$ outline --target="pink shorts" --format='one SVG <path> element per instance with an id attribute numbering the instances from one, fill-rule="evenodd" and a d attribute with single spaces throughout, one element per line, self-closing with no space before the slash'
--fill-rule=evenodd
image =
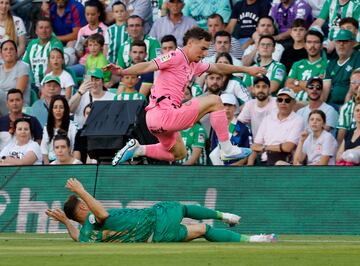
<path id="1" fill-rule="evenodd" d="M 169 150 L 175 145 L 177 136 L 181 136 L 180 135 L 179 131 L 192 127 L 197 121 L 199 113 L 199 102 L 197 99 L 193 99 L 179 106 L 170 106 L 162 107 L 161 104 L 147 111 L 146 118 L 147 126 L 151 133 L 158 138 L 159 142 L 163 144 L 166 149 Z"/>

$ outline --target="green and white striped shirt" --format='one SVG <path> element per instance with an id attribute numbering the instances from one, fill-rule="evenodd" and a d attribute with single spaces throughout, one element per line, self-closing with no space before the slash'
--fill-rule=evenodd
<path id="1" fill-rule="evenodd" d="M 123 44 L 120 46 L 117 58 L 117 65 L 123 68 L 128 68 L 131 64 L 130 52 L 132 41 L 133 40 L 129 37 L 127 41 Z M 154 38 L 147 35 L 146 35 L 144 39 L 145 45 L 146 43 L 147 55 L 144 61 L 149 61 L 155 58 L 160 55 L 160 43 Z"/>
<path id="2" fill-rule="evenodd" d="M 117 94 L 114 98 L 114 100 L 146 100 L 146 97 L 142 94 L 136 91 L 131 93 L 127 92 L 123 92 L 118 95 Z"/>
<path id="3" fill-rule="evenodd" d="M 191 87 L 191 93 L 193 97 L 197 97 L 203 94 L 203 90 L 201 86 L 196 83 L 193 83 Z"/>
<path id="4" fill-rule="evenodd" d="M 45 73 L 47 69 L 48 65 L 48 58 L 50 51 L 54 48 L 58 48 L 63 51 L 63 46 L 61 42 L 56 37 L 52 36 L 50 40 L 45 45 L 41 45 L 38 38 L 31 41 L 28 45 L 22 60 L 30 66 L 30 74 L 31 82 L 35 84 L 38 88 L 42 80 L 46 73 Z"/>
<path id="5" fill-rule="evenodd" d="M 317 61 L 313 62 L 311 62 L 307 59 L 303 59 L 298 61 L 294 63 L 289 73 L 288 78 L 291 78 L 297 80 L 306 81 L 310 79 L 312 77 L 320 77 L 324 78 L 325 76 L 327 64 L 327 59 L 322 57 L 320 57 Z M 296 94 L 296 99 L 299 101 L 308 102 L 308 96 L 306 91 L 302 90 Z"/>
<path id="6" fill-rule="evenodd" d="M 112 25 L 107 29 L 109 37 L 108 61 L 111 63 L 116 63 L 117 61 L 118 52 L 121 45 L 128 39 L 128 35 L 126 29 L 126 24 L 121 25 L 114 24 Z"/>
<path id="7" fill-rule="evenodd" d="M 178 164 L 182 164 L 188 160 L 189 160 L 192 154 L 192 149 L 195 148 L 201 148 L 202 150 L 201 154 L 196 164 L 199 165 L 206 165 L 207 162 L 206 157 L 207 159 L 205 150 L 206 142 L 207 137 L 205 129 L 202 127 L 200 123 L 196 123 L 193 127 L 188 129 L 184 130 L 181 131 L 181 136 L 186 147 L 187 153 L 186 157 L 182 160 L 177 161 Z"/>
<path id="8" fill-rule="evenodd" d="M 340 28 L 339 23 L 342 18 L 348 17 L 352 17 L 360 22 L 360 0 L 352 0 L 348 1 L 345 5 L 340 5 L 338 0 L 325 0 L 323 7 L 320 13 L 319 18 L 325 20 L 329 19 L 329 40 L 333 40 Z"/>
<path id="9" fill-rule="evenodd" d="M 337 128 L 340 128 L 348 130 L 354 128 L 356 125 L 353 115 L 355 104 L 356 104 L 354 100 L 352 99 L 341 106 L 340 111 Z"/>

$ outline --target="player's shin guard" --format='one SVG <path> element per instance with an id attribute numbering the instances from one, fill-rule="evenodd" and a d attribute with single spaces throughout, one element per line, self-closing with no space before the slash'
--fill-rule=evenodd
<path id="1" fill-rule="evenodd" d="M 232 231 L 224 229 L 220 229 L 209 226 L 211 225 L 206 225 L 206 228 L 205 239 L 212 242 L 245 242 L 249 240 L 244 236 Z"/>
<path id="2" fill-rule="evenodd" d="M 222 213 L 214 210 L 197 205 L 183 205 L 184 211 L 184 217 L 190 218 L 198 220 L 209 219 L 222 219 Z"/>
<path id="3" fill-rule="evenodd" d="M 146 157 L 147 157 L 160 160 L 169 161 L 174 161 L 175 159 L 174 155 L 170 152 L 160 143 L 156 144 L 148 145 L 145 146 L 145 153 Z"/>

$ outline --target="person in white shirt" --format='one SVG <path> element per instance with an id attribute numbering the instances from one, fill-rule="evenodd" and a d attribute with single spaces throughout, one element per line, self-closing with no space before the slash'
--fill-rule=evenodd
<path id="1" fill-rule="evenodd" d="M 115 94 L 108 91 L 104 90 L 104 75 L 102 70 L 98 68 L 94 68 L 96 69 L 91 69 L 87 71 L 87 76 L 82 84 L 76 93 L 70 98 L 69 102 L 70 110 L 74 115 L 74 120 L 78 125 L 79 129 L 83 126 L 85 119 L 83 115 L 83 110 L 90 102 L 108 100 L 113 100 L 115 95 Z"/>
<path id="2" fill-rule="evenodd" d="M 270 80 L 265 76 L 262 77 L 259 77 L 254 80 L 254 84 L 252 88 L 252 92 L 255 98 L 245 103 L 243 108 L 237 119 L 242 123 L 249 124 L 252 132 L 253 136 L 256 136 L 257 132 L 264 117 L 271 113 L 273 111 L 277 109 L 276 99 L 270 95 Z"/>
<path id="3" fill-rule="evenodd" d="M 67 136 L 62 134 L 59 134 L 54 137 L 53 146 L 54 151 L 56 156 L 56 160 L 52 162 L 51 161 L 51 165 L 58 165 L 77 164 L 81 164 L 83 163 L 79 160 L 73 157 L 71 153 L 70 140 Z"/>

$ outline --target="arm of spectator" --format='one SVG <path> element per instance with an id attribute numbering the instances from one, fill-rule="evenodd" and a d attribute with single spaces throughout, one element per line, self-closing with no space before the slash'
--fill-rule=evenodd
<path id="1" fill-rule="evenodd" d="M 73 153 L 73 157 L 79 160 L 81 160 L 81 152 L 77 150 L 74 150 Z"/>
<path id="2" fill-rule="evenodd" d="M 45 0 L 43 0 L 42 3 L 41 7 L 42 15 L 46 17 L 49 17 L 50 15 L 50 3 Z"/>
<path id="3" fill-rule="evenodd" d="M 237 21 L 238 20 L 233 18 L 229 21 L 228 25 L 227 25 L 225 30 L 231 34 L 232 34 L 236 25 Z"/>
<path id="4" fill-rule="evenodd" d="M 314 27 L 316 28 L 320 28 L 320 30 L 322 26 L 323 26 L 325 22 L 325 20 L 321 18 L 317 18 L 311 25 L 310 28 Z"/>
<path id="5" fill-rule="evenodd" d="M 75 178 L 69 178 L 67 181 L 66 186 L 69 190 L 77 194 L 86 204 L 92 213 L 95 215 L 97 222 L 101 223 L 105 221 L 108 217 L 109 215 L 105 208 L 102 205 L 102 204 L 93 197 L 86 191 L 81 183 Z"/>
<path id="6" fill-rule="evenodd" d="M 21 58 L 23 55 L 25 51 L 26 47 L 26 39 L 25 35 L 20 35 L 22 36 L 18 36 L 18 43 L 17 52 L 18 58 Z"/>
<path id="7" fill-rule="evenodd" d="M 26 89 L 27 89 L 29 79 L 29 75 L 23 75 L 25 76 L 20 76 L 17 78 L 16 87 L 17 89 L 21 90 L 24 95 Z"/>
<path id="8" fill-rule="evenodd" d="M 326 102 L 330 93 L 331 87 L 331 80 L 329 79 L 325 79 L 323 82 L 323 86 L 322 99 L 325 103 Z"/>
<path id="9" fill-rule="evenodd" d="M 338 149 L 336 157 L 336 160 L 337 162 L 342 160 L 342 155 L 345 149 L 345 142 L 344 139 Z"/>
<path id="10" fill-rule="evenodd" d="M 327 155 L 322 155 L 319 161 L 315 164 L 313 165 L 323 165 L 321 166 L 325 165 L 328 165 L 329 161 L 331 157 Z"/>
<path id="11" fill-rule="evenodd" d="M 259 152 L 261 153 L 263 150 L 264 145 L 256 143 L 255 143 L 251 145 L 251 148 L 253 152 L 252 153 L 248 158 L 247 165 L 252 166 L 255 164 L 256 159 Z"/>
<path id="12" fill-rule="evenodd" d="M 154 85 L 151 83 L 142 83 L 140 89 L 139 88 L 139 93 L 140 93 L 147 97 L 149 94 L 150 96 L 151 87 Z"/>
<path id="13" fill-rule="evenodd" d="M 298 81 L 299 83 L 296 87 L 295 83 L 295 79 L 293 78 L 287 78 L 285 85 L 285 87 L 287 87 L 291 89 L 296 93 L 301 92 L 299 91 L 305 90 L 306 86 L 306 81 L 300 80 Z"/>
<path id="14" fill-rule="evenodd" d="M 88 91 L 93 85 L 91 81 L 86 81 L 82 83 L 77 92 L 70 98 L 69 102 L 70 112 L 75 112 L 78 107 L 81 100 L 82 95 Z"/>
<path id="15" fill-rule="evenodd" d="M 199 147 L 193 147 L 192 149 L 192 153 L 190 158 L 182 164 L 185 165 L 195 165 L 200 157 L 203 149 Z"/>
<path id="16" fill-rule="evenodd" d="M 280 83 L 274 80 L 271 80 L 270 83 L 270 89 L 271 93 L 275 93 L 279 88 L 280 87 Z"/>
<path id="17" fill-rule="evenodd" d="M 54 219 L 55 220 L 60 222 L 65 225 L 71 238 L 75 241 L 79 241 L 78 237 L 79 235 L 79 231 L 71 222 L 67 217 L 64 212 L 60 209 L 56 209 L 52 210 L 51 209 L 47 209 L 45 212 L 47 216 L 48 216 Z"/>
<path id="18" fill-rule="evenodd" d="M 245 51 L 245 49 L 247 49 L 250 45 L 254 44 L 254 42 L 252 38 L 248 39 L 241 47 L 241 49 Z"/>
<path id="19" fill-rule="evenodd" d="M 290 35 L 291 29 L 286 30 L 288 31 L 279 34 L 275 36 L 274 37 L 275 41 L 281 41 L 286 40 L 290 38 Z"/>
<path id="20" fill-rule="evenodd" d="M 22 159 L 14 158 L 7 156 L 3 161 L 4 164 L 9 165 L 32 165 L 36 162 L 37 158 L 36 154 L 32 151 L 30 151 L 26 153 L 26 154 Z"/>
<path id="21" fill-rule="evenodd" d="M 70 41 L 73 41 L 77 39 L 77 36 L 80 29 L 80 27 L 74 27 L 72 30 L 72 32 L 68 34 L 64 35 L 58 35 L 57 37 L 61 42 L 66 43 Z"/>
<path id="22" fill-rule="evenodd" d="M 308 132 L 306 130 L 301 133 L 301 134 L 299 142 L 294 155 L 294 160 L 293 164 L 296 165 L 303 165 L 304 162 L 306 158 L 306 154 L 303 151 L 303 146 L 305 141 L 308 136 Z"/>
<path id="23" fill-rule="evenodd" d="M 290 153 L 295 149 L 296 145 L 295 143 L 289 142 L 284 142 L 284 143 L 273 145 L 266 145 L 265 147 L 265 151 L 282 152 Z"/>
<path id="24" fill-rule="evenodd" d="M 254 62 L 254 61 L 257 51 L 256 47 L 254 50 L 249 53 L 245 55 L 245 54 L 243 55 L 242 60 L 244 66 L 249 66 L 253 64 Z"/>
<path id="25" fill-rule="evenodd" d="M 338 128 L 337 137 L 337 141 L 339 145 L 341 144 L 344 139 L 345 136 L 347 131 L 345 128 Z"/>
<path id="26" fill-rule="evenodd" d="M 43 164 L 45 165 L 49 165 L 50 164 L 48 156 L 48 154 L 44 154 L 42 155 L 43 157 Z"/>

